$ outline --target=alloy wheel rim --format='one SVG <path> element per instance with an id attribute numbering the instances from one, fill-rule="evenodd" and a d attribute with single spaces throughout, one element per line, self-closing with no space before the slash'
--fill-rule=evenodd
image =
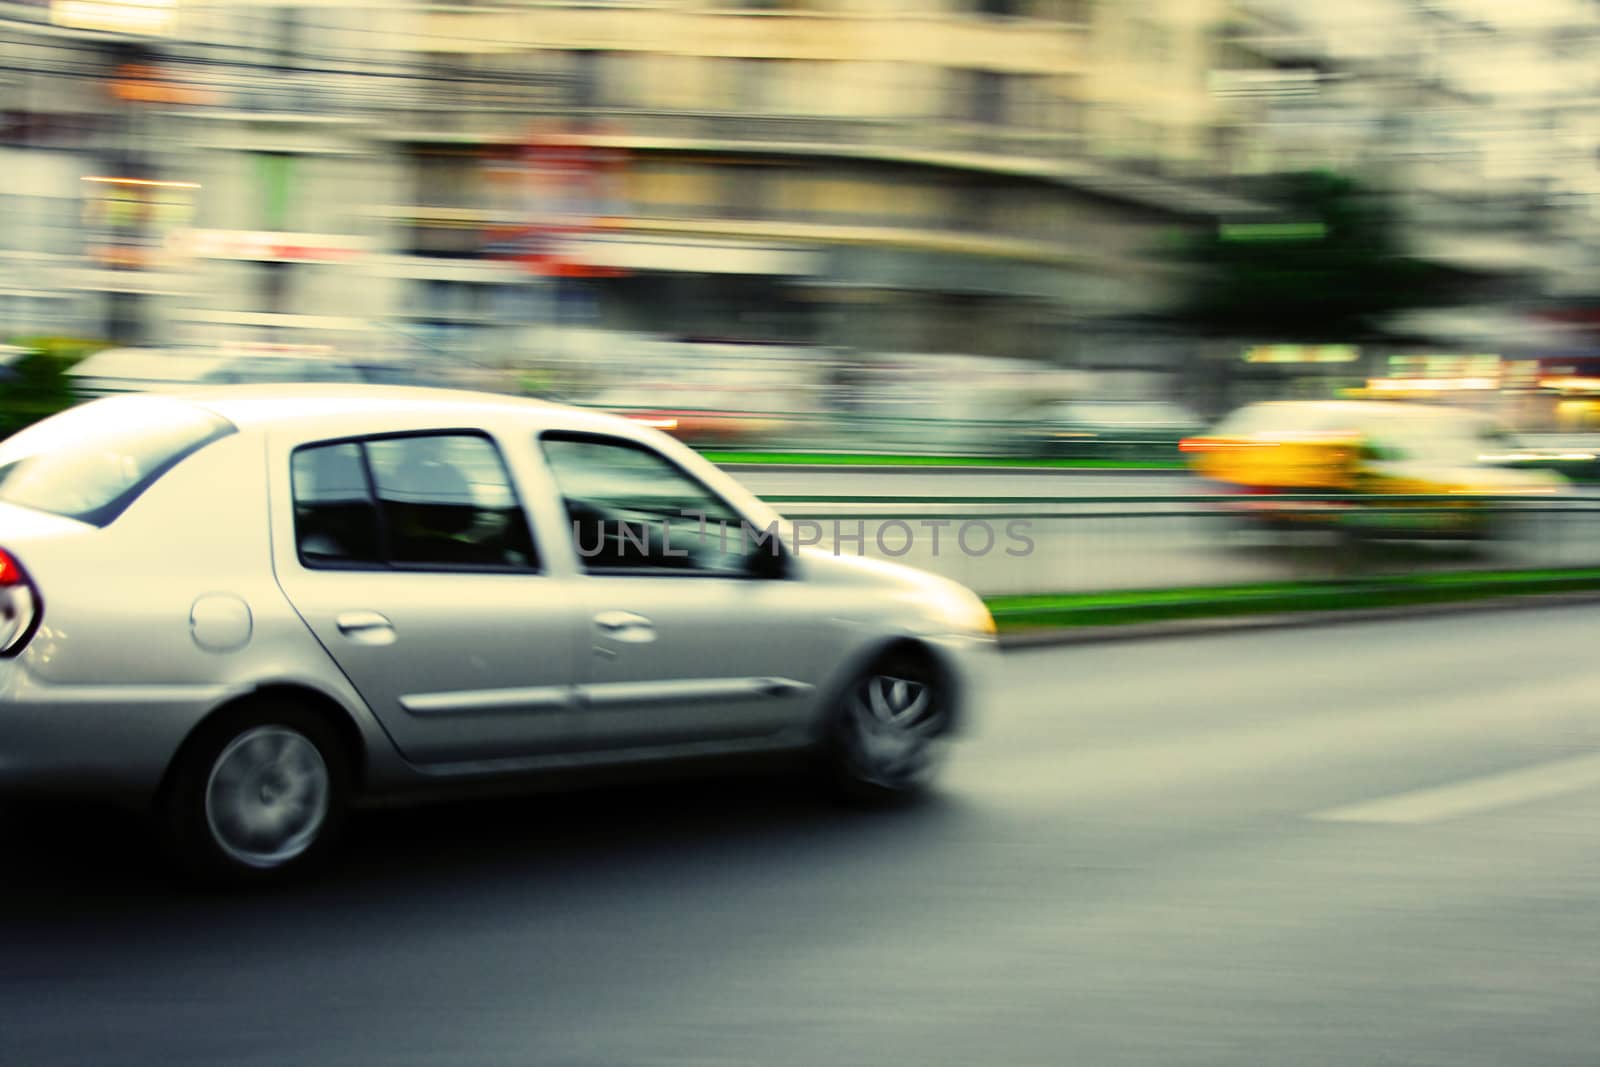
<path id="1" fill-rule="evenodd" d="M 206 785 L 205 814 L 214 842 L 231 858 L 250 867 L 264 869 L 282 865 L 304 853 L 315 841 L 328 814 L 331 780 L 327 765 L 317 747 L 301 733 L 283 726 L 259 726 L 243 732 L 225 747 L 214 763 Z"/>
<path id="2" fill-rule="evenodd" d="M 943 713 L 933 688 L 926 682 L 889 674 L 874 674 L 859 682 L 848 699 L 846 739 L 855 771 L 865 782 L 899 789 L 921 780 L 931 770 L 935 759 Z"/>

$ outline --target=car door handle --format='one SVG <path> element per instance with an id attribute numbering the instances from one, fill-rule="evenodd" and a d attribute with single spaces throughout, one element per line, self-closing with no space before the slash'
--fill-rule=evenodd
<path id="1" fill-rule="evenodd" d="M 655 640 L 655 629 L 651 620 L 643 616 L 630 612 L 617 610 L 602 612 L 594 616 L 594 625 L 603 633 L 619 641 L 635 643 L 642 643 Z"/>
<path id="2" fill-rule="evenodd" d="M 337 628 L 341 634 L 363 644 L 376 645 L 385 645 L 393 643 L 396 638 L 395 628 L 389 619 L 379 613 L 370 611 L 354 611 L 341 614 L 335 620 Z"/>

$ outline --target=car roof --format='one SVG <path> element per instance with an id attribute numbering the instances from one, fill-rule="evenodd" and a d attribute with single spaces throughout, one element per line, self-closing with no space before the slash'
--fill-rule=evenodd
<path id="1" fill-rule="evenodd" d="M 357 383 L 289 383 L 201 386 L 149 395 L 172 397 L 209 410 L 242 429 L 335 423 L 354 414 L 382 420 L 392 417 L 398 430 L 411 421 L 436 424 L 456 420 L 488 422 L 506 418 L 535 420 L 547 428 L 640 436 L 640 424 L 609 414 L 522 397 L 455 389 Z"/>

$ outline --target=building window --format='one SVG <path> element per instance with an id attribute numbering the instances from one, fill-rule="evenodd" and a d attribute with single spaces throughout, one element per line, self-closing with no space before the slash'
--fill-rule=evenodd
<path id="1" fill-rule="evenodd" d="M 573 107 L 599 107 L 603 94 L 600 85 L 600 58 L 605 54 L 598 51 L 574 51 L 571 55 L 573 82 Z"/>
<path id="2" fill-rule="evenodd" d="M 721 102 L 731 110 L 753 113 L 767 113 L 776 109 L 778 101 L 777 83 L 782 61 L 764 58 L 735 58 L 731 91 L 732 99 Z"/>
<path id="3" fill-rule="evenodd" d="M 417 310 L 418 316 L 428 323 L 446 327 L 454 323 L 483 321 L 490 317 L 491 287 L 474 283 L 432 279 L 421 283 Z"/>
<path id="4" fill-rule="evenodd" d="M 267 33 L 271 49 L 275 54 L 277 64 L 281 67 L 291 66 L 295 57 L 299 54 L 301 43 L 301 31 L 300 12 L 293 8 L 285 6 L 279 8 L 271 20 Z"/>
<path id="5" fill-rule="evenodd" d="M 469 155 L 430 154 L 418 155 L 415 160 L 415 202 L 418 206 L 449 208 L 477 206 L 481 199 L 480 188 L 481 171 L 478 160 Z"/>
<path id="6" fill-rule="evenodd" d="M 723 194 L 721 199 L 727 218 L 758 219 L 766 217 L 773 200 L 772 192 L 773 175 L 768 168 L 758 165 L 735 165 L 724 168 Z"/>
<path id="7" fill-rule="evenodd" d="M 997 187 L 988 183 L 973 183 L 960 189 L 956 212 L 952 221 L 955 229 L 972 233 L 989 233 L 995 230 L 1006 199 Z"/>
<path id="8" fill-rule="evenodd" d="M 143 294 L 124 292 L 109 293 L 106 320 L 106 332 L 109 339 L 120 344 L 137 344 L 143 342 L 146 336 L 146 318 Z"/>
<path id="9" fill-rule="evenodd" d="M 1085 25 L 1090 23 L 1092 14 L 1092 0 L 1034 0 L 1033 11 L 1035 17 L 1045 20 L 1075 25 Z"/>
<path id="10" fill-rule="evenodd" d="M 293 266 L 285 261 L 263 261 L 258 264 L 260 305 L 263 311 L 273 314 L 283 314 L 288 312 L 290 288 L 290 274 Z"/>
<path id="11" fill-rule="evenodd" d="M 1023 0 L 974 0 L 976 14 L 994 17 L 1016 17 L 1022 15 L 1022 6 Z"/>
<path id="12" fill-rule="evenodd" d="M 983 125 L 1004 125 L 1012 123 L 1016 117 L 1014 113 L 1022 86 L 1019 77 L 988 70 L 956 69 L 950 72 L 949 116 L 955 121 Z"/>

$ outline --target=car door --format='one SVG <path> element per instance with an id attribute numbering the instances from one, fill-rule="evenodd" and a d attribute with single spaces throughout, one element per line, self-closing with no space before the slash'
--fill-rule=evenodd
<path id="1" fill-rule="evenodd" d="M 817 635 L 823 606 L 805 583 L 784 579 L 774 544 L 746 536 L 736 511 L 663 454 L 634 441 L 602 435 L 551 432 L 542 436 L 539 446 L 564 502 L 580 573 L 580 596 L 588 626 L 585 676 L 580 683 L 587 743 L 596 749 L 664 746 L 755 739 L 806 723 L 815 700 Z"/>
<path id="2" fill-rule="evenodd" d="M 578 743 L 574 662 L 578 630 L 570 579 L 550 575 L 543 565 L 529 523 L 497 445 L 488 435 L 472 431 L 444 431 L 306 443 L 279 457 L 289 470 L 274 483 L 289 495 L 293 514 L 292 544 L 277 552 L 279 581 L 288 598 L 379 719 L 405 757 L 421 764 L 523 757 L 570 750 Z"/>

